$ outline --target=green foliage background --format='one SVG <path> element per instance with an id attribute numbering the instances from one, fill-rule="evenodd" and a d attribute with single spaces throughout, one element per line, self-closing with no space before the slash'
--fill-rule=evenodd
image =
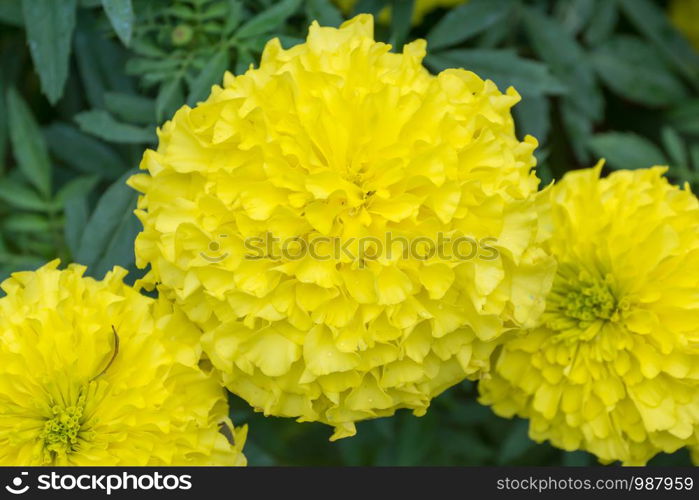
<path id="1" fill-rule="evenodd" d="M 339 25 L 344 17 L 331 1 L 323 0 L 0 0 L 0 279 L 17 270 L 34 268 L 56 257 L 90 266 L 88 273 L 101 278 L 114 264 L 130 268 L 132 281 L 142 273 L 134 266 L 133 241 L 141 226 L 133 213 L 137 195 L 123 181 L 137 167 L 144 149 L 156 145 L 156 128 L 180 106 L 202 100 L 227 68 L 238 74 L 257 62 L 265 42 L 276 35 L 287 48 L 303 40 L 308 24 L 316 18 L 323 25 Z M 547 183 L 572 169 L 591 165 L 600 157 L 607 158 L 607 168 L 637 168 L 667 163 L 672 181 L 699 187 L 699 56 L 667 20 L 665 1 L 645 0 L 473 0 L 457 8 L 432 10 L 419 25 L 411 26 L 412 0 L 358 0 L 353 11 L 377 13 L 388 4 L 393 8 L 390 23 L 377 25 L 377 38 L 400 47 L 405 41 L 424 36 L 428 41 L 427 67 L 435 72 L 448 67 L 464 67 L 495 81 L 503 89 L 513 84 L 524 98 L 514 111 L 519 135 L 531 134 L 539 139 L 539 175 Z M 404 411 L 393 418 L 361 423 L 356 437 L 329 444 L 330 429 L 320 424 L 301 424 L 254 414 L 242 400 L 230 396 L 235 424 L 249 423 L 251 430 L 246 452 L 252 465 L 465 465 L 488 464 L 587 465 L 595 460 L 584 452 L 566 453 L 528 439 L 526 421 L 500 419 L 475 402 L 475 384 L 467 382 L 439 396 L 426 416 L 419 419 Z M 655 458 L 654 464 L 690 464 L 685 451 Z"/>

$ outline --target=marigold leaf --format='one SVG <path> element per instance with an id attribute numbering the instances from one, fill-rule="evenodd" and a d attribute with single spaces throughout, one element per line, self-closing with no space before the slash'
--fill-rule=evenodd
<path id="1" fill-rule="evenodd" d="M 41 134 L 38 126 L 26 103 L 14 88 L 9 88 L 7 94 L 8 120 L 10 136 L 13 148 L 13 152 L 18 165 L 26 179 L 37 188 L 44 198 L 49 198 L 51 191 L 51 165 L 46 145 Z"/>
<path id="2" fill-rule="evenodd" d="M 593 64 L 599 76 L 609 88 L 623 98 L 632 100 L 650 106 L 663 106 L 675 103 L 686 97 L 686 92 L 681 82 L 662 62 L 660 54 L 652 47 L 635 37 L 621 35 L 611 39 L 597 48 L 592 55 Z"/>
<path id="3" fill-rule="evenodd" d="M 125 46 L 129 46 L 134 22 L 134 14 L 131 0 L 101 0 L 102 5 L 113 28 L 119 38 Z"/>
<path id="4" fill-rule="evenodd" d="M 143 128 L 119 122 L 114 119 L 114 117 L 107 112 L 102 110 L 91 110 L 80 113 L 75 116 L 75 120 L 83 131 L 111 142 L 122 143 L 133 143 L 137 144 L 154 142 L 156 136 L 150 128 Z"/>
<path id="5" fill-rule="evenodd" d="M 634 169 L 645 168 L 657 165 L 665 165 L 667 161 L 660 149 L 648 140 L 634 133 L 622 132 L 610 132 L 593 136 L 589 142 L 591 149 L 599 156 L 606 159 L 608 165 L 615 169 Z"/>
<path id="6" fill-rule="evenodd" d="M 44 134 L 50 151 L 54 157 L 81 172 L 91 174 L 96 174 L 103 178 L 112 180 L 119 176 L 125 169 L 122 159 L 112 148 L 97 139 L 85 134 L 70 124 L 57 122 L 44 129 Z"/>
<path id="7" fill-rule="evenodd" d="M 42 90 L 52 104 L 56 103 L 62 94 L 68 72 L 68 66 L 72 36 L 75 25 L 76 10 L 77 0 L 22 0 L 22 6 L 28 43 L 35 68 L 40 78 Z"/>
<path id="8" fill-rule="evenodd" d="M 284 0 L 275 4 L 271 7 L 255 16 L 242 25 L 236 33 L 236 37 L 240 39 L 251 37 L 257 35 L 271 31 L 280 25 L 289 17 L 296 12 L 301 3 L 301 0 Z"/>
<path id="9" fill-rule="evenodd" d="M 546 94 L 562 94 L 566 89 L 555 76 L 551 74 L 547 66 L 543 63 L 518 57 L 512 50 L 504 49 L 455 49 L 431 54 L 426 59 L 427 65 L 437 70 L 441 70 L 453 67 L 463 67 L 478 74 L 483 78 L 492 79 L 503 92 L 507 87 L 512 86 L 520 93 L 525 96 L 536 97 Z"/>
<path id="10" fill-rule="evenodd" d="M 508 15 L 512 4 L 511 0 L 473 0 L 448 12 L 430 31 L 427 36 L 428 47 L 431 51 L 438 49 L 452 46 L 462 42 L 473 36 L 483 32 L 500 22 Z"/>

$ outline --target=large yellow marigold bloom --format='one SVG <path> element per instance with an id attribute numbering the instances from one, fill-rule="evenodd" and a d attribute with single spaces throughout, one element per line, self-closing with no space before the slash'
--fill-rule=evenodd
<path id="1" fill-rule="evenodd" d="M 6 295 L 0 301 L 0 465 L 139 465 L 245 465 L 245 459 L 241 451 L 245 438 L 245 429 L 234 429 L 227 415 L 227 398 L 217 380 L 199 369 L 200 348 L 196 345 L 201 333 L 167 302 L 147 298 L 122 282 L 125 270 L 116 267 L 101 281 L 83 277 L 84 267 L 73 265 L 61 271 L 56 260 L 34 272 L 18 272 L 1 284 Z"/>
<path id="2" fill-rule="evenodd" d="M 503 416 L 517 415 L 530 419 L 530 436 L 537 441 L 547 440 L 566 450 L 584 449 L 597 455 L 603 462 L 620 460 L 627 464 L 643 464 L 659 451 L 671 452 L 687 443 L 697 431 L 699 410 L 699 203 L 689 190 L 670 186 L 663 176 L 664 168 L 616 172 L 600 180 L 601 166 L 570 173 L 552 190 L 549 251 L 558 259 L 559 266 L 543 317 L 543 326 L 523 331 L 503 345 L 490 378 L 480 382 L 481 400 Z"/>
<path id="3" fill-rule="evenodd" d="M 669 10 L 670 18 L 672 22 L 690 41 L 697 51 L 699 51 L 699 0 L 673 0 L 670 5 Z"/>
<path id="4" fill-rule="evenodd" d="M 434 395 L 487 367 L 496 338 L 506 329 L 535 321 L 540 313 L 553 261 L 537 246 L 536 193 L 538 181 L 533 172 L 535 139 L 516 140 L 510 109 L 520 98 L 512 88 L 503 96 L 493 84 L 468 71 L 452 69 L 433 77 L 420 65 L 425 53 L 424 40 L 407 45 L 402 54 L 389 52 L 390 46 L 373 41 L 372 17 L 362 14 L 337 29 L 312 25 L 306 42 L 284 51 L 276 38 L 266 45 L 260 66 L 239 77 L 226 74 L 223 88 L 215 87 L 209 99 L 195 108 L 184 107 L 160 130 L 158 151 L 146 151 L 141 167 L 149 171 L 129 181 L 142 192 L 137 213 L 145 228 L 136 241 L 137 264 L 151 267 L 150 280 L 205 330 L 204 349 L 230 389 L 264 413 L 335 425 L 335 438 L 354 434 L 357 420 L 392 414 L 397 408 L 410 408 L 422 415 Z M 499 255 L 492 259 L 403 258 L 400 252 L 357 252 L 358 239 L 371 236 L 383 241 L 388 233 L 397 238 L 435 240 L 438 234 L 492 238 Z M 305 244 L 325 238 L 352 244 L 352 256 L 322 249 L 321 255 L 251 258 L 246 242 L 269 237 Z"/>

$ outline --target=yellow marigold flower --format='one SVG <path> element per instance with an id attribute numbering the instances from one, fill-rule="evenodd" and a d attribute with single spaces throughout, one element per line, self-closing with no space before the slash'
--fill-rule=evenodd
<path id="1" fill-rule="evenodd" d="M 601 163 L 595 168 L 570 173 L 553 189 L 549 221 L 552 235 L 547 247 L 559 264 L 541 326 L 523 331 L 503 345 L 490 378 L 480 382 L 481 401 L 506 418 L 516 415 L 530 419 L 530 436 L 537 441 L 547 440 L 566 450 L 584 449 L 595 454 L 604 462 L 619 460 L 626 464 L 643 464 L 658 452 L 671 452 L 688 443 L 699 423 L 699 251 L 699 203 L 687 187 L 684 191 L 667 183 L 661 167 L 632 171 L 618 171 L 600 180 Z"/>
<path id="2" fill-rule="evenodd" d="M 207 101 L 192 109 L 185 106 L 160 130 L 158 151 L 146 151 L 141 167 L 149 172 L 132 177 L 130 184 L 142 192 L 137 213 L 145 228 L 136 241 L 137 264 L 152 267 L 147 279 L 204 329 L 203 347 L 230 390 L 264 413 L 335 425 L 335 438 L 355 434 L 354 421 L 393 414 L 397 408 L 409 408 L 422 415 L 435 395 L 486 368 L 496 339 L 505 329 L 534 322 L 543 310 L 543 299 L 553 273 L 553 260 L 537 245 L 535 139 L 516 140 L 510 109 L 520 98 L 512 88 L 503 96 L 493 83 L 465 70 L 450 69 L 432 77 L 423 67 L 424 40 L 406 45 L 403 53 L 391 53 L 388 45 L 374 41 L 372 16 L 360 15 L 337 29 L 312 25 L 306 42 L 284 51 L 276 38 L 266 45 L 260 66 L 239 77 L 226 74 L 223 88 L 215 87 Z M 429 250 L 439 235 L 492 239 L 492 258 L 444 259 Z M 388 235 L 414 243 L 419 255 L 380 251 Z M 252 240 L 267 241 L 275 239 L 258 254 L 250 253 Z M 281 242 L 293 242 L 294 255 L 278 252 Z M 337 241 L 350 245 L 348 254 L 332 247 Z M 319 253 L 296 251 L 318 242 Z"/>
<path id="3" fill-rule="evenodd" d="M 411 23 L 415 25 L 419 24 L 428 13 L 438 8 L 451 8 L 467 2 L 469 0 L 415 0 L 413 8 Z M 340 8 L 345 15 L 349 15 L 353 10 L 356 5 L 358 0 L 335 0 L 335 2 Z M 379 23 L 387 24 L 390 22 L 391 14 L 390 5 L 379 11 L 377 18 Z"/>
<path id="4" fill-rule="evenodd" d="M 73 264 L 61 272 L 57 260 L 33 272 L 16 273 L 1 285 L 6 295 L 0 301 L 0 465 L 245 465 L 242 451 L 246 429 L 234 429 L 227 415 L 227 403 L 224 392 L 217 380 L 200 369 L 199 330 L 169 303 L 148 298 L 121 282 L 127 271 L 116 267 L 101 281 L 83 277 L 84 267 Z"/>
<path id="5" fill-rule="evenodd" d="M 695 48 L 699 52 L 699 0 L 672 0 L 669 7 L 669 13 L 672 23 L 685 35 Z"/>

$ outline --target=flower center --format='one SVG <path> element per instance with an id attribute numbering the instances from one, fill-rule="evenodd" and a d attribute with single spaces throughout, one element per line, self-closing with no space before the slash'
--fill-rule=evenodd
<path id="1" fill-rule="evenodd" d="M 594 280 L 587 283 L 580 283 L 579 288 L 569 291 L 566 296 L 564 306 L 565 313 L 568 317 L 582 321 L 593 321 L 597 319 L 608 320 L 612 319 L 617 308 L 617 302 L 607 283 L 599 280 Z"/>
<path id="2" fill-rule="evenodd" d="M 75 405 L 65 406 L 58 404 L 52 406 L 50 411 L 52 416 L 45 422 L 44 427 L 40 435 L 48 462 L 56 455 L 62 456 L 74 452 L 78 441 L 78 435 L 81 429 L 81 421 L 85 405 L 85 395 L 81 393 Z"/>
<path id="3" fill-rule="evenodd" d="M 556 336 L 556 341 L 570 341 L 591 340 L 600 330 L 598 322 L 613 322 L 618 320 L 626 306 L 624 300 L 619 301 L 615 289 L 613 275 L 593 275 L 586 271 L 579 271 L 569 266 L 562 265 L 554 281 L 553 288 L 547 299 L 547 307 L 544 317 L 545 322 L 549 328 L 558 332 Z"/>

